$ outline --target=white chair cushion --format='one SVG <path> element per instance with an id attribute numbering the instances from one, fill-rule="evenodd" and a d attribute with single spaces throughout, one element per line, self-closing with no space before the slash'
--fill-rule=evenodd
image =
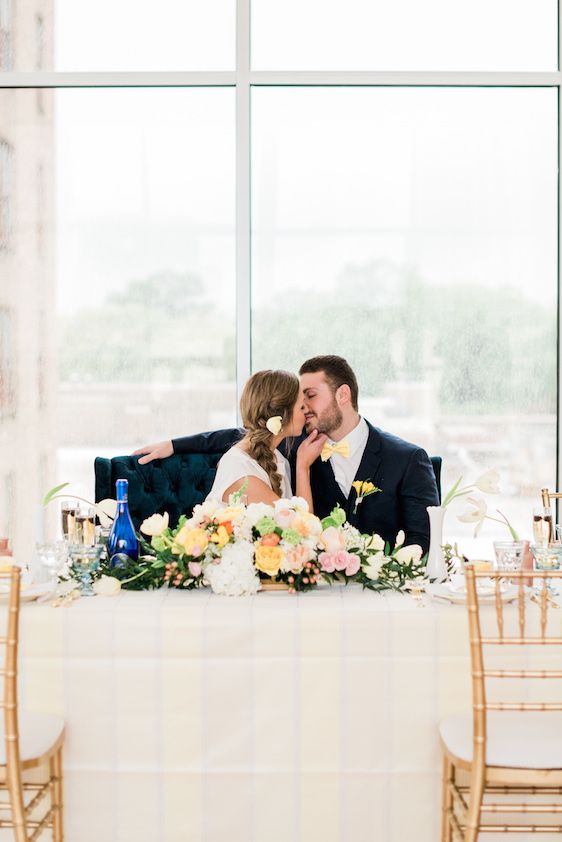
<path id="1" fill-rule="evenodd" d="M 524 712 L 492 712 L 488 712 L 487 725 L 487 744 L 486 763 L 490 766 L 495 766 L 528 769 L 562 769 L 562 714 L 557 712 L 544 713 Z M 472 730 L 472 716 L 455 715 L 449 717 L 442 721 L 439 728 L 441 737 L 448 750 L 455 756 L 465 761 L 471 762 L 473 753 Z"/>
<path id="2" fill-rule="evenodd" d="M 64 729 L 64 721 L 60 718 L 52 715 L 35 713 L 19 713 L 20 759 L 24 761 L 39 757 L 46 753 L 57 741 Z M 0 716 L 0 765 L 5 765 L 6 761 L 5 733 L 3 711 Z"/>

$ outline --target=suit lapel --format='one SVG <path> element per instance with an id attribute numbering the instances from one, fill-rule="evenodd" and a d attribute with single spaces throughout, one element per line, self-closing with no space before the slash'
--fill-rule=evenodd
<path id="1" fill-rule="evenodd" d="M 368 421 L 369 435 L 359 467 L 353 480 L 370 481 L 377 485 L 377 473 L 380 467 L 381 461 L 381 457 L 380 453 L 381 445 L 379 433 Z M 358 517 L 354 512 L 356 497 L 356 491 L 352 488 L 345 507 L 348 521 L 353 525 L 357 525 Z"/>

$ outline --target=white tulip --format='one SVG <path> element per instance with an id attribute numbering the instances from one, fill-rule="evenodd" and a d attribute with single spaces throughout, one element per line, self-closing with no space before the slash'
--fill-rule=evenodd
<path id="1" fill-rule="evenodd" d="M 144 520 L 140 527 L 140 531 L 149 536 L 157 536 L 167 529 L 169 524 L 169 515 L 166 511 L 163 515 L 157 513 Z"/>
<path id="2" fill-rule="evenodd" d="M 417 562 L 420 560 L 423 553 L 421 545 L 409 545 L 399 549 L 398 551 L 394 553 L 394 559 L 400 563 L 408 563 L 412 561 Z"/>
<path id="3" fill-rule="evenodd" d="M 460 515 L 458 515 L 458 520 L 465 523 L 477 523 L 485 519 L 487 510 L 487 506 L 484 500 L 479 500 L 476 498 L 469 497 L 467 500 L 467 506 L 464 512 Z"/>
<path id="4" fill-rule="evenodd" d="M 388 561 L 387 557 L 383 554 L 385 553 L 381 551 L 372 556 L 368 557 L 367 561 L 362 566 L 363 571 L 368 578 L 373 581 L 378 580 L 382 566 Z"/>
<path id="5" fill-rule="evenodd" d="M 96 595 L 107 596 L 115 596 L 121 591 L 121 582 L 114 577 L 102 575 L 99 579 L 94 582 L 93 589 Z"/>
<path id="6" fill-rule="evenodd" d="M 385 544 L 384 540 L 378 534 L 374 534 L 365 544 L 365 549 L 379 551 L 384 550 Z"/>
<path id="7" fill-rule="evenodd" d="M 482 493 L 496 494 L 500 494 L 499 483 L 500 477 L 498 472 L 492 468 L 475 480 L 474 484 Z"/>
<path id="8" fill-rule="evenodd" d="M 405 540 L 405 534 L 403 530 L 400 530 L 396 537 L 395 544 L 395 548 L 400 547 L 402 546 Z"/>
<path id="9" fill-rule="evenodd" d="M 109 497 L 98 502 L 95 506 L 96 513 L 102 527 L 107 528 L 111 527 L 116 514 L 117 506 L 117 501 Z"/>

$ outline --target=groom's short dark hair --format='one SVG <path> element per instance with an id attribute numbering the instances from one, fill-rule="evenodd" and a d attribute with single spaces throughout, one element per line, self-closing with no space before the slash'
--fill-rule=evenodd
<path id="1" fill-rule="evenodd" d="M 342 385 L 348 385 L 350 389 L 352 406 L 357 412 L 358 408 L 358 386 L 356 377 L 349 363 L 342 357 L 335 355 L 320 355 L 304 361 L 299 370 L 299 374 L 314 373 L 322 372 L 326 375 L 326 379 L 334 393 Z"/>

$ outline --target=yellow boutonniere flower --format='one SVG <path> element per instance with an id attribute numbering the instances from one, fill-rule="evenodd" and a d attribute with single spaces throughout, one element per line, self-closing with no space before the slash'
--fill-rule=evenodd
<path id="1" fill-rule="evenodd" d="M 352 488 L 356 491 L 357 497 L 355 502 L 354 513 L 356 513 L 359 505 L 365 497 L 377 492 L 381 492 L 382 490 L 369 481 L 365 481 L 357 480 L 352 483 Z"/>

